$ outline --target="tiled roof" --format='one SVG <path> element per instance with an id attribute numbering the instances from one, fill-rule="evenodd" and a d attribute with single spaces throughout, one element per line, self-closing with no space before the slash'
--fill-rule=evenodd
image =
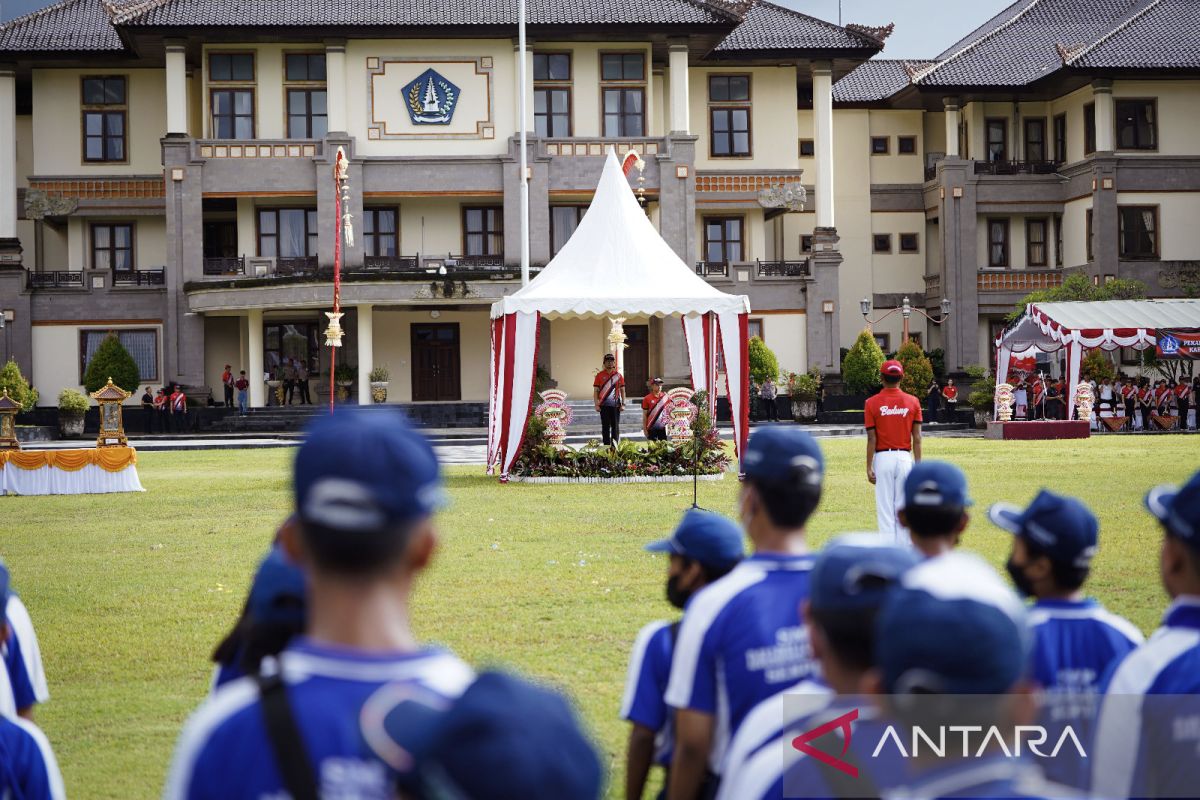
<path id="1" fill-rule="evenodd" d="M 743 22 L 715 49 L 719 53 L 746 51 L 770 51 L 800 49 L 835 49 L 858 50 L 866 56 L 882 48 L 883 29 L 847 29 L 778 5 L 764 1 L 753 4 Z"/>
<path id="2" fill-rule="evenodd" d="M 11 20 L 0 27 L 0 52 L 40 52 L 123 51 L 125 46 L 110 23 L 109 9 L 102 0 L 63 0 L 36 12 Z"/>
<path id="3" fill-rule="evenodd" d="M 881 101 L 889 98 L 911 84 L 909 70 L 921 70 L 935 63 L 931 61 L 872 59 L 862 64 L 834 84 L 833 89 L 833 99 L 835 103 L 857 103 Z"/>
<path id="4" fill-rule="evenodd" d="M 115 25 L 135 27 L 320 27 L 373 26 L 404 27 L 517 25 L 518 0 L 153 0 L 114 17 Z M 660 24 L 698 25 L 735 23 L 738 17 L 729 3 L 695 0 L 528 0 L 527 23 L 532 26 L 547 25 L 611 24 L 616 25 Z"/>
<path id="5" fill-rule="evenodd" d="M 1070 47 L 1097 40 L 1118 25 L 1133 11 L 1146 4 L 1146 0 L 1024 0 L 1007 9 L 976 32 L 957 50 L 941 58 L 937 64 L 918 73 L 916 80 L 921 86 L 1024 86 L 1054 72 L 1063 66 L 1058 45 Z"/>
<path id="6" fill-rule="evenodd" d="M 1156 0 L 1133 14 L 1122 24 L 1091 45 L 1072 52 L 1066 62 L 1067 66 L 1076 68 L 1175 69 L 1200 69 L 1200 14 L 1195 0 Z"/>

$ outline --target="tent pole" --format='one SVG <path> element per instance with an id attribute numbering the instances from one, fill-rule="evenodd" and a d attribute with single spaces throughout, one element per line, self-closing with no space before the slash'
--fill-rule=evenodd
<path id="1" fill-rule="evenodd" d="M 529 208 L 529 197 L 527 155 L 527 114 L 526 105 L 527 95 L 526 16 L 526 0 L 519 0 L 518 14 L 519 18 L 518 110 L 519 118 L 520 224 L 520 258 L 522 286 L 528 286 L 530 279 Z"/>

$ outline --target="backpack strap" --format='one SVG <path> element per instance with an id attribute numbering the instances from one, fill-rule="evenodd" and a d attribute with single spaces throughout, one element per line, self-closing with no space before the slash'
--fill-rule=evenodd
<path id="1" fill-rule="evenodd" d="M 280 673 L 268 676 L 257 675 L 267 736 L 286 790 L 294 800 L 319 800 L 316 776 L 287 697 L 286 687 Z"/>

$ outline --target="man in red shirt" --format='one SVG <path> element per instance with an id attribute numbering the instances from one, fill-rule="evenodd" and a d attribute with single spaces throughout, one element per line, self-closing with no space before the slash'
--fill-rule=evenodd
<path id="1" fill-rule="evenodd" d="M 608 445 L 616 444 L 620 439 L 619 428 L 620 413 L 625 403 L 625 382 L 623 377 L 616 369 L 616 360 L 614 354 L 605 354 L 603 361 L 604 368 L 594 378 L 594 404 L 601 417 L 603 444 Z"/>
<path id="2" fill-rule="evenodd" d="M 187 425 L 187 398 L 181 386 L 176 385 L 173 392 L 169 398 L 169 406 L 171 418 L 173 423 L 172 428 L 174 432 L 182 432 L 186 431 Z"/>
<path id="3" fill-rule="evenodd" d="M 955 413 L 957 409 L 958 389 L 955 385 L 953 378 L 948 378 L 946 386 L 942 389 L 942 394 L 947 412 L 946 417 L 946 421 L 951 423 L 955 422 Z M 931 420 L 932 423 L 937 420 Z"/>
<path id="4" fill-rule="evenodd" d="M 651 393 L 645 395 L 642 402 L 643 416 L 643 431 L 648 441 L 667 441 L 666 427 L 669 419 L 668 397 L 663 390 L 664 380 L 657 376 L 651 383 Z"/>
<path id="5" fill-rule="evenodd" d="M 900 390 L 899 384 L 904 372 L 902 364 L 895 360 L 888 360 L 880 367 L 884 387 L 880 392 L 867 400 L 864 413 L 864 422 L 867 433 L 866 467 L 869 482 L 875 485 L 878 531 L 882 538 L 901 546 L 912 546 L 908 530 L 898 521 L 897 514 L 903 504 L 905 480 L 915 461 L 920 461 L 922 412 L 919 399 Z"/>

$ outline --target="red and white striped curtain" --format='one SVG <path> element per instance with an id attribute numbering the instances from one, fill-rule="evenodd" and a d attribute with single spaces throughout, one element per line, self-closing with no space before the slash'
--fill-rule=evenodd
<path id="1" fill-rule="evenodd" d="M 537 313 L 512 313 L 492 321 L 491 386 L 489 406 L 488 472 L 499 466 L 501 481 L 507 481 L 508 473 L 520 452 L 532 407 L 532 398 L 535 382 L 538 338 L 541 314 Z"/>
<path id="2" fill-rule="evenodd" d="M 715 421 L 716 355 L 718 351 L 723 355 L 726 369 L 726 389 L 730 402 L 733 422 L 735 451 L 740 461 L 748 435 L 749 419 L 748 313 L 715 313 L 710 312 L 702 316 L 684 316 L 683 323 L 693 386 L 695 391 L 705 390 L 709 391 L 710 413 Z"/>

